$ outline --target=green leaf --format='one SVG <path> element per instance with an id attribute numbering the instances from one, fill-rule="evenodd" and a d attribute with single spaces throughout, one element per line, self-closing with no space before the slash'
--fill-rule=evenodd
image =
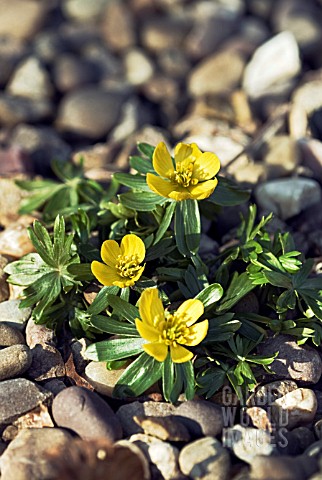
<path id="1" fill-rule="evenodd" d="M 205 344 L 209 344 L 221 342 L 225 341 L 231 338 L 236 331 L 240 328 L 241 324 L 239 320 L 234 318 L 234 313 L 226 313 L 226 314 L 216 317 L 209 319 L 209 326 L 207 335 L 203 342 Z"/>
<path id="2" fill-rule="evenodd" d="M 153 167 L 151 160 L 137 156 L 131 156 L 129 161 L 132 168 L 136 170 L 140 173 L 143 174 L 152 173 L 156 173 Z"/>
<path id="3" fill-rule="evenodd" d="M 236 271 L 233 276 L 230 284 L 219 306 L 216 307 L 216 312 L 220 313 L 231 309 L 235 305 L 246 295 L 256 287 L 254 286 L 246 271 L 239 275 Z"/>
<path id="4" fill-rule="evenodd" d="M 104 286 L 99 292 L 90 306 L 88 307 L 87 312 L 90 315 L 97 315 L 103 311 L 106 310 L 109 305 L 110 305 L 109 300 L 109 294 L 114 295 L 118 294 L 119 288 L 120 287 L 114 286 Z"/>
<path id="5" fill-rule="evenodd" d="M 134 323 L 136 318 L 140 318 L 139 312 L 138 308 L 132 305 L 126 301 L 114 295 L 108 295 L 108 300 L 109 304 L 113 309 L 113 313 L 121 317 L 122 318 L 124 318 L 133 324 Z"/>
<path id="6" fill-rule="evenodd" d="M 157 259 L 159 259 L 165 257 L 170 253 L 176 248 L 176 246 L 174 242 L 174 240 L 171 236 L 171 238 L 164 238 L 154 245 L 148 249 L 145 260 L 147 261 L 151 261 Z"/>
<path id="7" fill-rule="evenodd" d="M 142 352 L 142 345 L 147 341 L 139 337 L 137 338 L 125 338 L 115 339 L 97 342 L 90 345 L 86 350 L 85 354 L 88 359 L 96 361 L 111 361 L 118 360 L 130 357 L 138 354 Z"/>
<path id="8" fill-rule="evenodd" d="M 164 197 L 162 197 L 151 192 L 129 192 L 122 194 L 118 195 L 119 201 L 126 207 L 134 210 L 143 212 L 148 211 L 153 211 L 156 207 L 156 205 L 161 205 L 163 204 L 168 200 Z"/>
<path id="9" fill-rule="evenodd" d="M 168 206 L 166 208 L 161 222 L 157 231 L 155 235 L 155 239 L 154 240 L 153 245 L 157 244 L 162 238 L 166 232 L 170 225 L 175 210 L 176 204 L 175 202 L 170 202 Z"/>
<path id="10" fill-rule="evenodd" d="M 155 359 L 144 352 L 133 362 L 129 365 L 118 381 L 113 392 L 113 396 L 117 398 L 123 398 L 128 396 L 137 397 L 143 393 L 160 379 L 162 374 L 162 363 L 156 361 Z"/>
<path id="11" fill-rule="evenodd" d="M 151 190 L 148 185 L 147 185 L 145 176 L 139 175 L 134 175 L 126 173 L 116 173 L 113 175 L 116 180 L 121 184 L 134 189 L 142 191 L 151 192 Z"/>
<path id="12" fill-rule="evenodd" d="M 270 284 L 274 285 L 272 286 L 280 287 L 288 289 L 292 288 L 292 282 L 288 275 L 288 274 L 279 273 L 279 272 L 270 271 L 266 271 L 265 270 L 264 275 L 266 277 Z"/>
<path id="13" fill-rule="evenodd" d="M 198 202 L 195 200 L 184 200 L 177 203 L 175 213 L 175 223 L 174 227 L 177 246 L 179 251 L 182 255 L 190 257 L 198 252 L 200 243 L 201 226 Z"/>
<path id="14" fill-rule="evenodd" d="M 250 195 L 250 191 L 241 188 L 236 184 L 230 180 L 221 176 L 217 176 L 218 180 L 218 184 L 211 196 L 206 199 L 206 200 L 221 206 L 233 206 L 238 205 L 245 202 L 249 199 Z"/>
<path id="15" fill-rule="evenodd" d="M 97 315 L 95 316 L 91 316 L 90 323 L 96 328 L 106 333 L 119 335 L 131 337 L 138 337 L 139 334 L 135 326 L 126 322 L 122 322 L 114 318 L 101 315 Z"/>
<path id="16" fill-rule="evenodd" d="M 152 160 L 153 155 L 155 148 L 155 147 L 147 143 L 142 142 L 137 144 L 137 147 L 140 152 L 151 160 Z"/>
<path id="17" fill-rule="evenodd" d="M 166 401 L 170 401 L 171 395 L 172 389 L 173 391 L 174 381 L 174 372 L 175 368 L 173 363 L 171 359 L 170 353 L 169 352 L 166 358 L 167 359 L 163 362 L 162 373 L 162 389 L 164 397 Z"/>
<path id="18" fill-rule="evenodd" d="M 204 307 L 207 307 L 219 301 L 223 295 L 223 290 L 222 286 L 218 283 L 215 283 L 208 286 L 201 291 L 195 298 L 199 300 L 203 303 Z"/>

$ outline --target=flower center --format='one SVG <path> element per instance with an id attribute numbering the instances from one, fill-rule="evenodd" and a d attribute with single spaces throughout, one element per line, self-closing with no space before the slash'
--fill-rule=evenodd
<path id="1" fill-rule="evenodd" d="M 198 179 L 194 178 L 192 178 L 193 170 L 193 163 L 195 162 L 190 162 L 187 166 L 187 164 L 183 165 L 182 163 L 177 163 L 175 172 L 171 175 L 171 180 L 178 185 L 183 187 L 187 187 L 191 185 L 195 185 L 198 183 Z"/>
<path id="2" fill-rule="evenodd" d="M 119 255 L 117 258 L 117 262 L 115 266 L 117 273 L 122 277 L 131 279 L 136 276 L 141 267 L 139 264 L 138 257 L 137 255 Z"/>
<path id="3" fill-rule="evenodd" d="M 166 345 L 170 345 L 175 346 L 178 344 L 186 344 L 186 338 L 189 334 L 189 329 L 186 325 L 186 323 L 183 316 L 178 316 L 175 314 L 173 315 L 168 313 L 160 329 L 161 330 L 160 335 L 160 340 L 166 344 Z"/>

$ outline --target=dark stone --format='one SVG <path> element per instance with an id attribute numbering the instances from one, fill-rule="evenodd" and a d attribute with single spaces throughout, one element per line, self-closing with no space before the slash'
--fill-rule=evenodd
<path id="1" fill-rule="evenodd" d="M 110 406 L 95 393 L 82 387 L 74 386 L 61 391 L 54 399 L 52 409 L 53 417 L 58 426 L 67 428 L 75 432 L 83 439 L 88 440 L 100 437 L 105 437 L 113 442 L 122 438 L 122 428 L 120 423 Z"/>

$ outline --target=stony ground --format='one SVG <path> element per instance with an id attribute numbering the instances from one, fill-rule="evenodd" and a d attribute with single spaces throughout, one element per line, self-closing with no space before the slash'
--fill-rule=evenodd
<path id="1" fill-rule="evenodd" d="M 8 262 L 33 250 L 25 230 L 34 218 L 17 214 L 23 193 L 14 185 L 14 179 L 50 174 L 50 159 L 77 160 L 83 155 L 88 177 L 106 182 L 114 171 L 127 168 L 128 155 L 134 152 L 137 140 L 155 144 L 163 139 L 170 146 L 180 140 L 197 143 L 201 149 L 217 152 L 224 173 L 252 189 L 261 214 L 275 211 L 274 227 L 293 232 L 299 250 L 316 259 L 316 272 L 322 271 L 322 212 L 321 207 L 322 149 L 322 0 L 92 0 L 0 0 L 0 225 L 0 480 L 100 479 L 233 480 L 313 480 L 322 479 L 322 364 L 320 350 L 298 345 L 291 337 L 281 336 L 265 344 L 263 353 L 281 352 L 273 365 L 275 375 L 249 399 L 247 408 L 242 411 L 229 390 L 207 402 L 199 399 L 174 406 L 164 403 L 156 390 L 130 402 L 117 402 L 110 397 L 119 372 L 108 372 L 103 364 L 85 361 L 86 341 L 66 337 L 63 345 L 47 328 L 33 324 L 30 309 L 19 309 L 20 288 L 8 286 L 2 270 Z M 238 214 L 219 219 L 220 242 L 236 223 Z"/>

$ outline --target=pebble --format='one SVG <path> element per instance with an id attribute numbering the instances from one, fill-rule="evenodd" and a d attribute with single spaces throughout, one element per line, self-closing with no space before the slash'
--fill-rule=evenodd
<path id="1" fill-rule="evenodd" d="M 38 382 L 49 379 L 54 378 L 64 377 L 66 372 L 65 371 L 65 366 L 64 362 L 60 353 L 54 346 L 44 343 L 35 345 L 31 350 L 32 357 L 32 361 L 30 367 L 28 371 L 28 377 Z"/>
<path id="2" fill-rule="evenodd" d="M 151 61 L 147 55 L 141 50 L 136 48 L 127 51 L 124 57 L 125 74 L 128 81 L 131 85 L 138 86 L 142 85 L 148 81 L 152 76 L 154 72 L 154 67 Z"/>
<path id="3" fill-rule="evenodd" d="M 61 131 L 82 135 L 93 140 L 99 139 L 108 133 L 115 125 L 119 117 L 123 100 L 123 95 L 105 91 L 99 88 L 87 86 L 73 91 L 65 95 L 60 104 L 58 109 L 57 126 Z"/>
<path id="4" fill-rule="evenodd" d="M 26 344 L 32 349 L 38 344 L 50 344 L 54 345 L 55 334 L 53 330 L 47 327 L 43 324 L 36 324 L 33 318 L 30 318 L 27 323 L 25 332 L 26 338 Z"/>
<path id="5" fill-rule="evenodd" d="M 222 409 L 218 406 L 209 402 L 201 400 L 192 400 L 181 403 L 174 413 L 178 418 L 187 428 L 192 436 L 196 437 L 207 436 L 212 436 L 214 437 L 220 434 L 223 428 L 223 422 Z"/>
<path id="6" fill-rule="evenodd" d="M 258 455 L 253 458 L 251 466 L 251 471 L 252 475 L 251 478 L 256 478 L 256 480 L 302 480 L 307 479 L 317 470 L 317 466 L 315 462 L 310 462 L 308 458 L 302 457 L 280 456 L 282 457 L 274 456 L 267 457 L 267 456 Z"/>
<path id="7" fill-rule="evenodd" d="M 43 174 L 48 174 L 50 162 L 54 159 L 57 159 L 61 161 L 66 161 L 70 158 L 71 152 L 71 148 L 56 132 L 52 127 L 39 126 L 41 127 L 24 124 L 20 124 L 13 129 L 11 140 L 13 144 L 18 145 L 28 153 L 34 165 L 35 170 Z"/>
<path id="8" fill-rule="evenodd" d="M 48 8 L 47 7 L 46 3 L 41 2 L 34 0 L 13 0 L 8 3 L 7 0 L 0 0 L 0 36 L 6 37 L 7 36 L 12 36 L 20 40 L 27 40 L 32 38 L 40 29 L 45 21 Z"/>
<path id="9" fill-rule="evenodd" d="M 20 331 L 23 331 L 26 324 L 31 314 L 31 308 L 18 308 L 22 300 L 8 300 L 0 303 L 0 323 L 8 324 L 10 326 L 15 328 Z"/>
<path id="10" fill-rule="evenodd" d="M 0 82 L 1 87 L 5 86 L 7 82 L 12 74 L 16 66 L 27 53 L 28 51 L 28 47 L 18 40 L 10 36 L 6 37 L 0 37 L 0 59 L 1 63 Z"/>
<path id="11" fill-rule="evenodd" d="M 89 363 L 90 363 L 85 354 L 86 350 L 90 344 L 90 341 L 85 337 L 83 338 L 76 338 L 71 341 L 70 345 L 72 352 L 74 365 L 75 365 L 76 370 L 79 374 L 83 374 L 86 367 Z M 101 363 L 99 362 L 92 362 L 95 363 Z M 106 363 L 105 365 L 105 370 L 106 368 Z"/>
<path id="12" fill-rule="evenodd" d="M 249 417 L 251 421 L 252 426 L 253 426 L 261 430 L 271 431 L 273 430 L 273 426 L 272 426 L 270 417 L 268 413 L 264 408 L 258 407 L 250 407 L 245 410 L 246 420 L 248 416 Z"/>
<path id="13" fill-rule="evenodd" d="M 269 456 L 275 453 L 276 447 L 272 440 L 270 433 L 266 431 L 253 428 L 247 428 L 237 424 L 233 427 L 226 428 L 223 437 L 223 445 L 226 447 L 231 448 L 236 457 L 245 462 L 251 464 L 254 458 L 258 455 L 262 455 Z"/>
<path id="14" fill-rule="evenodd" d="M 121 53 L 132 47 L 136 42 L 136 26 L 132 11 L 127 5 L 122 2 L 113 2 L 108 2 L 104 12 L 103 20 L 101 26 L 102 36 L 109 50 Z"/>
<path id="15" fill-rule="evenodd" d="M 14 345 L 6 347 L 0 350 L 0 381 L 21 375 L 27 371 L 31 365 L 32 359 L 32 355 L 28 346 L 24 345 Z"/>
<path id="16" fill-rule="evenodd" d="M 193 60 L 197 60 L 201 59 L 211 54 L 218 49 L 219 45 L 237 30 L 237 18 L 229 12 L 227 7 L 223 4 L 219 7 L 215 4 L 212 5 L 210 2 L 204 2 L 205 8 L 201 11 L 200 11 L 194 26 L 188 35 L 185 41 L 185 50 Z"/>
<path id="17" fill-rule="evenodd" d="M 62 390 L 54 399 L 52 409 L 53 417 L 57 425 L 61 427 L 68 428 L 76 433 L 83 439 L 88 440 L 101 436 L 107 438 L 113 442 L 122 438 L 122 428 L 120 423 L 110 406 L 95 393 L 85 388 L 74 386 Z"/>
<path id="18" fill-rule="evenodd" d="M 303 165 L 311 170 L 314 176 L 314 178 L 321 182 L 322 180 L 322 142 L 316 139 L 308 138 L 303 138 L 298 141 L 298 145 L 302 155 L 302 161 Z"/>
<path id="19" fill-rule="evenodd" d="M 138 433 L 142 433 L 143 429 L 137 425 L 133 418 L 135 416 L 154 416 L 163 417 L 174 414 L 176 410 L 175 406 L 169 403 L 148 401 L 143 403 L 136 401 L 125 405 L 123 405 L 117 410 L 116 415 L 120 421 L 124 432 L 125 436 L 129 436 Z"/>
<path id="20" fill-rule="evenodd" d="M 193 97 L 197 97 L 205 95 L 223 94 L 232 91 L 240 82 L 245 65 L 244 59 L 238 51 L 227 49 L 215 53 L 207 57 L 196 65 L 189 76 L 188 83 L 188 91 Z"/>
<path id="21" fill-rule="evenodd" d="M 257 201 L 261 208 L 274 213 L 284 220 L 291 218 L 309 207 L 319 203 L 321 200 L 321 189 L 319 185 L 315 180 L 302 177 L 291 178 L 274 180 L 264 183 L 256 188 L 255 195 Z"/>
<path id="22" fill-rule="evenodd" d="M 42 384 L 46 390 L 50 391 L 55 397 L 58 393 L 67 388 L 64 382 L 61 380 L 57 378 L 50 378 L 52 379 L 45 380 Z"/>
<path id="23" fill-rule="evenodd" d="M 0 303 L 9 299 L 9 286 L 7 282 L 7 276 L 4 271 L 5 266 L 8 264 L 8 259 L 0 254 Z M 1 151 L 0 153 L 0 166 L 1 164 Z M 1 337 L 1 332 L 0 334 L 0 339 Z M 0 341 L 0 346 L 1 344 L 1 339 Z"/>
<path id="24" fill-rule="evenodd" d="M 26 197 L 26 192 L 21 189 L 16 185 L 14 180 L 10 178 L 0 178 L 0 189 L 2 194 L 0 197 L 0 222 L 2 226 L 6 227 L 11 225 L 12 223 L 21 219 L 21 215 L 18 212 L 22 199 Z M 1 268 L 4 268 L 2 260 L 1 262 Z"/>
<path id="25" fill-rule="evenodd" d="M 94 2 L 89 2 L 86 0 L 67 0 L 62 3 L 62 10 L 66 17 L 72 20 L 83 22 L 87 23 L 99 18 L 104 11 L 104 9 L 109 0 L 97 0 Z"/>
<path id="26" fill-rule="evenodd" d="M 141 39 L 144 47 L 149 51 L 156 53 L 171 48 L 175 45 L 177 47 L 183 44 L 184 40 L 189 29 L 189 24 L 183 19 L 171 17 L 166 18 L 161 16 L 158 18 L 151 18 L 143 24 L 141 32 Z"/>
<path id="27" fill-rule="evenodd" d="M 0 95 L 0 118 L 1 124 L 9 127 L 13 127 L 21 123 L 28 122 L 32 123 L 42 121 L 49 120 L 52 118 L 53 110 L 53 105 L 46 99 L 34 99 L 15 96 L 5 93 Z"/>
<path id="28" fill-rule="evenodd" d="M 317 409 L 317 402 L 315 394 L 312 390 L 304 388 L 300 388 L 288 393 L 275 401 L 272 405 L 272 415 L 277 424 L 281 424 L 289 429 L 310 423 L 314 419 Z"/>
<path id="29" fill-rule="evenodd" d="M 12 224 L 0 233 L 0 255 L 7 255 L 11 256 L 15 258 L 20 258 L 25 255 L 29 253 L 34 252 L 35 249 L 29 237 L 28 232 L 25 226 L 18 224 Z"/>
<path id="30" fill-rule="evenodd" d="M 227 449 L 224 448 L 219 441 L 211 437 L 206 436 L 184 446 L 180 453 L 179 460 L 180 469 L 183 473 L 196 480 L 226 480 L 230 479 L 230 466 L 231 468 L 230 456 Z"/>
<path id="31" fill-rule="evenodd" d="M 33 428 L 21 430 L 16 437 L 9 445 L 3 454 L 0 458 L 1 480 L 43 480 L 51 478 L 52 471 L 49 464 L 46 460 L 45 454 L 48 449 L 63 447 L 67 447 L 72 438 L 69 432 L 58 428 Z"/>
<path id="32" fill-rule="evenodd" d="M 0 412 L 0 427 L 7 425 L 11 423 L 22 415 L 34 409 L 42 404 L 46 405 L 52 401 L 52 393 L 46 390 L 40 386 L 24 378 L 17 378 L 0 382 L 0 403 L 1 407 Z"/>
<path id="33" fill-rule="evenodd" d="M 176 442 L 188 442 L 190 439 L 190 435 L 186 427 L 179 421 L 173 416 L 162 417 L 150 416 L 134 416 L 133 418 L 136 423 L 143 429 L 144 433 L 160 439 L 165 441 Z"/>
<path id="34" fill-rule="evenodd" d="M 179 455 L 179 450 L 175 447 L 168 443 L 148 435 L 139 433 L 131 436 L 128 440 L 140 448 L 146 456 L 150 463 L 156 466 L 159 473 L 164 480 L 181 480 L 182 475 L 179 469 L 178 461 Z"/>
<path id="35" fill-rule="evenodd" d="M 5 323 L 0 323 L 0 347 L 7 347 L 20 344 L 23 345 L 26 343 L 24 336 L 20 331 L 13 327 Z"/>
<path id="36" fill-rule="evenodd" d="M 124 372 L 125 368 L 114 370 L 108 370 L 106 367 L 106 362 L 90 362 L 85 369 L 85 377 L 88 382 L 92 385 L 97 392 L 108 397 L 112 397 L 115 385 L 120 377 Z"/>
<path id="37" fill-rule="evenodd" d="M 314 443 L 316 439 L 314 434 L 312 430 L 307 427 L 301 426 L 296 428 L 284 434 L 288 441 L 288 446 L 291 451 L 289 453 L 288 449 L 279 449 L 284 454 L 291 454 L 289 455 L 299 454 L 303 453 L 310 445 Z"/>
<path id="38" fill-rule="evenodd" d="M 275 376 L 285 379 L 315 384 L 319 381 L 322 371 L 322 362 L 318 351 L 307 345 L 299 346 L 292 336 L 284 335 L 277 335 L 279 336 L 267 340 L 260 348 L 260 355 L 272 355 L 276 352 L 280 352 L 278 356 L 271 365 L 271 368 Z"/>
<path id="39" fill-rule="evenodd" d="M 99 79 L 100 75 L 99 70 L 94 63 L 70 53 L 66 53 L 58 56 L 54 64 L 53 71 L 53 80 L 57 89 L 61 92 L 65 93 L 84 86 L 87 85 L 96 83 Z"/>
<path id="40" fill-rule="evenodd" d="M 16 68 L 7 86 L 8 93 L 15 96 L 21 96 L 33 99 L 45 99 L 50 98 L 53 92 L 53 89 L 49 75 L 47 71 L 37 57 L 30 57 L 23 60 Z"/>
<path id="41" fill-rule="evenodd" d="M 277 380 L 260 386 L 255 389 L 255 392 L 251 393 L 248 398 L 246 403 L 248 407 L 256 406 L 266 408 L 264 407 L 269 406 L 277 399 L 292 391 L 296 390 L 298 387 L 295 381 L 289 380 Z"/>
<path id="42" fill-rule="evenodd" d="M 271 179 L 287 176 L 293 173 L 300 162 L 300 154 L 298 145 L 294 139 L 286 135 L 279 135 L 271 138 L 267 145 L 267 152 L 264 158 L 264 160 L 268 174 L 268 178 Z"/>
<path id="43" fill-rule="evenodd" d="M 278 8 L 273 9 L 272 20 L 273 29 L 277 32 L 288 31 L 293 34 L 298 44 L 304 58 L 312 57 L 316 49 L 321 43 L 322 38 L 320 25 L 321 19 L 321 11 L 314 6 L 312 2 L 306 2 L 304 3 L 298 0 L 284 0 L 279 3 Z"/>
<path id="44" fill-rule="evenodd" d="M 301 70 L 301 64 L 298 46 L 294 37 L 290 32 L 285 31 L 271 38 L 257 49 L 245 70 L 243 81 L 243 87 L 248 95 L 252 98 L 257 98 L 265 94 L 269 94 L 271 89 L 277 84 L 282 84 L 295 78 Z"/>

